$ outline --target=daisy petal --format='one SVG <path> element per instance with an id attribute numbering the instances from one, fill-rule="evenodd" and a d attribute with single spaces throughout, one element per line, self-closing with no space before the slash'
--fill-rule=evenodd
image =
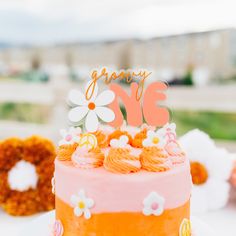
<path id="1" fill-rule="evenodd" d="M 152 143 L 150 139 L 144 139 L 142 143 L 144 147 L 147 147 L 152 146 Z"/>
<path id="2" fill-rule="evenodd" d="M 162 214 L 163 212 L 163 208 L 158 208 L 157 210 L 153 211 L 153 214 L 156 216 L 158 216 Z"/>
<path id="3" fill-rule="evenodd" d="M 75 207 L 74 210 L 74 214 L 79 217 L 83 214 L 83 212 L 79 207 Z"/>
<path id="4" fill-rule="evenodd" d="M 60 135 L 63 137 L 65 137 L 67 135 L 67 131 L 65 129 L 61 129 L 60 131 Z"/>
<path id="5" fill-rule="evenodd" d="M 88 112 L 89 109 L 86 107 L 74 107 L 76 108 L 72 108 L 69 112 L 68 117 L 71 122 L 78 122 L 82 120 Z"/>
<path id="6" fill-rule="evenodd" d="M 85 219 L 90 219 L 91 218 L 91 214 L 89 210 L 90 209 L 85 209 L 84 211 L 84 215 Z"/>
<path id="7" fill-rule="evenodd" d="M 93 80 L 91 80 L 86 84 L 85 93 L 85 100 L 87 96 L 88 99 L 86 100 L 93 101 L 96 99 L 98 92 L 98 87 L 97 82 L 94 86 Z"/>
<path id="8" fill-rule="evenodd" d="M 113 100 L 114 100 L 115 96 L 114 92 L 110 90 L 106 90 L 104 91 L 100 94 L 98 96 L 95 101 L 96 106 L 102 106 L 110 104 Z"/>
<path id="9" fill-rule="evenodd" d="M 209 179 L 207 183 L 206 196 L 208 204 L 208 208 L 212 210 L 216 210 L 221 208 L 225 206 L 228 201 L 229 197 L 230 185 L 228 182 L 220 180 L 218 180 L 211 178 L 213 179 Z"/>
<path id="10" fill-rule="evenodd" d="M 93 111 L 89 111 L 89 112 L 85 120 L 85 127 L 88 132 L 96 132 L 98 128 L 98 119 L 96 113 Z"/>
<path id="11" fill-rule="evenodd" d="M 86 198 L 84 189 L 81 189 L 78 193 L 79 198 L 81 199 L 85 199 Z"/>
<path id="12" fill-rule="evenodd" d="M 73 89 L 73 90 L 70 91 L 68 97 L 69 102 L 73 104 L 74 105 L 84 106 L 88 103 L 87 102 L 83 93 L 82 93 L 78 90 Z"/>
<path id="13" fill-rule="evenodd" d="M 206 185 L 200 186 L 199 186 L 194 185 L 192 189 L 191 202 L 191 212 L 196 213 L 202 213 L 207 212 L 208 208 L 208 205 L 206 193 Z"/>
<path id="14" fill-rule="evenodd" d="M 90 198 L 87 198 L 85 201 L 86 205 L 88 208 L 92 208 L 94 205 L 94 200 Z"/>
<path id="15" fill-rule="evenodd" d="M 96 114 L 100 117 L 99 118 L 105 122 L 110 122 L 114 120 L 115 119 L 115 115 L 113 111 L 110 109 L 106 107 L 96 107 L 95 110 Z"/>
<path id="16" fill-rule="evenodd" d="M 76 204 L 77 206 L 77 202 L 78 204 L 79 199 L 76 195 L 72 195 L 70 201 L 74 207 Z"/>
<path id="17" fill-rule="evenodd" d="M 147 216 L 151 215 L 152 212 L 151 211 L 149 207 L 144 207 L 143 210 L 143 214 Z"/>
<path id="18" fill-rule="evenodd" d="M 147 137 L 151 139 L 156 136 L 156 132 L 152 130 L 149 130 L 147 133 Z"/>

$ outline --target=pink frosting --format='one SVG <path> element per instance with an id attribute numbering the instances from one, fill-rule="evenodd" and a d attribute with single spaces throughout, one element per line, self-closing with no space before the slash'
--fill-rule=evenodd
<path id="1" fill-rule="evenodd" d="M 56 191 L 57 197 L 70 205 L 70 201 L 71 195 L 76 194 L 80 189 L 84 189 L 88 197 L 92 198 L 96 204 L 91 210 L 92 213 L 112 212 L 140 212 L 143 207 L 142 203 L 149 193 L 154 191 L 156 192 L 165 198 L 165 209 L 172 209 L 180 206 L 189 201 L 192 184 L 190 174 L 189 164 L 186 160 L 183 164 L 176 166 L 170 170 L 165 172 L 149 172 L 141 170 L 140 172 L 129 174 L 115 174 L 107 171 L 102 167 L 90 170 L 74 168 L 70 162 L 63 162 L 56 160 L 55 165 Z"/>
<path id="2" fill-rule="evenodd" d="M 94 167 L 93 163 L 94 164 L 96 160 L 92 155 L 88 153 L 88 149 L 85 147 L 77 147 L 76 151 L 73 153 L 72 158 L 71 157 L 73 163 L 75 167 L 84 168 L 92 168 Z"/>

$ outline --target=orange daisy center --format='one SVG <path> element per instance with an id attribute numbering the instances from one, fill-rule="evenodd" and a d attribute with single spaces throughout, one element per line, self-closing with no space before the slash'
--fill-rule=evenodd
<path id="1" fill-rule="evenodd" d="M 204 184 L 207 181 L 208 177 L 208 172 L 205 166 L 202 164 L 198 162 L 191 162 L 190 164 L 191 168 L 191 172 L 193 184 L 198 185 Z"/>
<path id="2" fill-rule="evenodd" d="M 88 104 L 88 108 L 91 110 L 94 110 L 96 106 L 95 107 L 95 103 L 91 102 Z"/>

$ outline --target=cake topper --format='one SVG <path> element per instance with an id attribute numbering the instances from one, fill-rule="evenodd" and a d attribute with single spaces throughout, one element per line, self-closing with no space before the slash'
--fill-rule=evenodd
<path id="1" fill-rule="evenodd" d="M 69 112 L 68 118 L 74 125 L 79 126 L 83 124 L 85 129 L 89 132 L 96 132 L 98 129 L 100 121 L 102 121 L 114 127 L 118 127 L 122 126 L 124 119 L 120 106 L 120 100 L 126 111 L 128 125 L 136 127 L 142 125 L 144 119 L 149 126 L 162 126 L 169 122 L 169 113 L 168 108 L 161 106 L 159 103 L 166 100 L 166 96 L 164 93 L 168 87 L 166 83 L 160 81 L 152 83 L 145 89 L 144 83 L 151 73 L 145 70 L 140 70 L 138 73 L 130 70 L 126 71 L 114 72 L 109 73 L 106 68 L 102 68 L 99 74 L 98 70 L 94 70 L 91 74 L 92 79 L 88 81 L 84 93 L 74 89 L 70 91 L 68 100 L 72 108 Z M 104 80 L 105 84 L 109 85 L 110 88 L 98 94 L 98 80 Z M 130 93 L 126 91 L 126 89 L 120 85 L 112 82 L 119 79 L 120 80 L 125 80 L 130 86 Z M 135 80 L 139 82 L 132 82 Z"/>

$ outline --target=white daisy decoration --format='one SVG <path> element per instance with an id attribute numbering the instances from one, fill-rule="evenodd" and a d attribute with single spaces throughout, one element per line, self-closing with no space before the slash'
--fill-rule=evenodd
<path id="1" fill-rule="evenodd" d="M 161 196 L 155 192 L 151 192 L 144 200 L 143 203 L 144 207 L 143 208 L 143 214 L 147 216 L 152 215 L 158 216 L 162 214 L 164 211 L 164 209 L 165 199 Z"/>
<path id="2" fill-rule="evenodd" d="M 92 95 L 86 100 L 86 95 L 79 91 L 74 89 L 70 91 L 69 96 L 69 101 L 73 107 L 70 111 L 68 115 L 70 121 L 74 123 L 80 123 L 85 117 L 85 127 L 88 132 L 97 132 L 99 124 L 99 119 L 107 123 L 112 122 L 115 118 L 115 114 L 111 109 L 106 107 L 108 105 L 115 99 L 115 95 L 113 91 L 109 90 L 104 91 L 98 95 L 98 88 L 97 84 L 96 84 Z M 88 87 L 93 82 L 89 81 L 86 87 L 85 91 L 87 91 Z"/>
<path id="3" fill-rule="evenodd" d="M 62 138 L 59 142 L 59 146 L 64 145 L 72 144 L 77 143 L 79 143 L 80 140 L 81 128 L 77 127 L 78 128 L 72 127 L 70 127 L 68 131 L 64 129 L 60 130 L 60 135 L 61 133 Z"/>
<path id="4" fill-rule="evenodd" d="M 125 135 L 123 135 L 118 138 L 120 139 L 112 139 L 110 142 L 110 146 L 114 148 L 130 148 L 130 145 L 128 144 L 129 138 Z"/>
<path id="5" fill-rule="evenodd" d="M 207 134 L 199 130 L 194 130 L 189 132 L 185 135 L 180 138 L 180 142 L 190 160 L 193 185 L 191 201 L 191 211 L 195 212 L 206 212 L 206 211 L 219 209 L 225 206 L 229 198 L 230 185 L 228 181 L 230 177 L 232 171 L 233 165 L 232 160 L 229 153 L 224 149 L 216 147 L 214 143 Z"/>
<path id="6" fill-rule="evenodd" d="M 74 212 L 75 216 L 79 217 L 83 215 L 85 219 L 89 219 L 91 218 L 91 214 L 90 209 L 91 208 L 94 206 L 94 200 L 90 198 L 87 198 L 84 190 L 82 188 L 78 193 L 77 195 L 72 195 L 71 198 L 71 203 L 74 208 Z"/>
<path id="7" fill-rule="evenodd" d="M 150 130 L 147 133 L 147 138 L 143 140 L 143 146 L 145 147 L 149 147 L 154 146 L 162 148 L 164 147 L 166 143 L 164 138 L 162 134 L 162 132 Z"/>

